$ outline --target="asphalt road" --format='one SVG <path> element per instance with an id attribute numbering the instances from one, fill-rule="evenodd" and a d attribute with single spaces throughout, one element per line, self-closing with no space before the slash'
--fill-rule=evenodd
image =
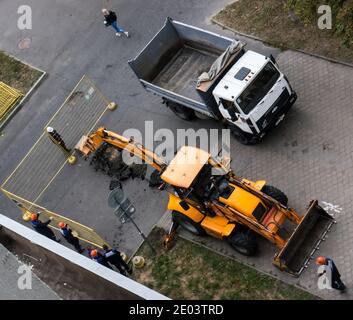
<path id="1" fill-rule="evenodd" d="M 221 0 L 217 1 L 206 0 L 158 1 L 102 1 L 65 0 L 54 2 L 47 0 L 31 0 L 26 2 L 32 8 L 33 18 L 33 30 L 20 31 L 17 27 L 17 9 L 21 2 L 5 0 L 0 3 L 0 49 L 48 72 L 48 77 L 29 101 L 4 130 L 4 135 L 0 139 L 0 182 L 9 175 L 40 135 L 44 126 L 61 104 L 84 73 L 89 75 L 106 96 L 120 105 L 119 110 L 105 115 L 101 122 L 106 127 L 119 133 L 129 128 L 136 128 L 144 132 L 144 124 L 146 120 L 153 120 L 154 129 L 168 128 L 175 132 L 177 128 L 222 128 L 216 121 L 197 121 L 190 124 L 178 119 L 160 103 L 160 99 L 144 91 L 126 62 L 135 56 L 161 27 L 168 16 L 180 21 L 208 29 L 229 36 L 233 34 L 211 24 L 210 18 L 230 1 Z M 77 166 L 65 169 L 58 177 L 39 202 L 47 208 L 92 227 L 108 241 L 130 254 L 134 251 L 142 239 L 131 224 L 121 225 L 116 219 L 107 204 L 109 178 L 101 174 L 97 174 L 84 162 L 80 160 Z M 167 195 L 155 190 L 150 190 L 146 182 L 130 181 L 124 184 L 125 193 L 130 197 L 137 209 L 135 219 L 144 232 L 148 233 L 165 211 L 167 200 Z M 119 23 L 130 32 L 131 38 L 117 38 L 112 29 L 104 27 L 100 10 L 102 6 L 117 10 Z M 15 206 L 0 194 L 0 211 L 19 220 L 19 213 Z M 267 54 L 278 52 L 255 41 L 248 41 L 248 47 Z M 18 43 L 25 38 L 31 39 L 30 48 L 23 50 L 18 49 Z"/>

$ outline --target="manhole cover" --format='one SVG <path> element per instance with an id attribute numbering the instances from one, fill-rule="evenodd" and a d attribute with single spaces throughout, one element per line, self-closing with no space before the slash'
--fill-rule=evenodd
<path id="1" fill-rule="evenodd" d="M 29 48 L 31 43 L 31 39 L 29 38 L 23 38 L 25 39 L 20 40 L 18 44 L 19 49 L 24 50 L 22 49 L 27 49 Z"/>

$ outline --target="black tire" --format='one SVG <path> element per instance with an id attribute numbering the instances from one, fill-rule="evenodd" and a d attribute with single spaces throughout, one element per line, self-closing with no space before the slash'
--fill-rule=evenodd
<path id="1" fill-rule="evenodd" d="M 232 235 L 227 238 L 226 239 L 226 240 L 232 248 L 241 254 L 245 255 L 246 256 L 252 256 L 256 254 L 258 250 L 258 244 L 253 234 L 248 231 L 249 232 L 236 232 Z"/>
<path id="2" fill-rule="evenodd" d="M 191 109 L 189 109 L 179 104 L 169 101 L 166 102 L 166 103 L 169 108 L 173 111 L 175 115 L 182 119 L 186 121 L 190 121 L 195 119 L 195 114 L 193 110 Z"/>
<path id="3" fill-rule="evenodd" d="M 288 202 L 288 198 L 282 191 L 275 187 L 269 185 L 265 185 L 262 189 L 261 191 L 267 195 L 271 197 L 281 203 L 282 205 L 287 206 Z"/>
<path id="4" fill-rule="evenodd" d="M 196 111 L 194 111 L 196 118 L 202 120 L 207 120 L 212 119 L 212 118 L 206 115 Z"/>
<path id="5" fill-rule="evenodd" d="M 250 134 L 248 134 L 239 129 L 238 127 L 234 125 L 230 125 L 229 128 L 230 129 L 233 136 L 237 141 L 244 145 L 253 145 L 258 143 L 259 141 L 258 139 L 254 139 L 254 137 Z"/>
<path id="6" fill-rule="evenodd" d="M 207 235 L 205 231 L 199 223 L 197 223 L 185 215 L 177 211 L 173 211 L 172 213 L 172 217 L 175 222 L 179 223 L 180 226 L 189 232 L 193 234 L 198 236 L 202 236 Z"/>

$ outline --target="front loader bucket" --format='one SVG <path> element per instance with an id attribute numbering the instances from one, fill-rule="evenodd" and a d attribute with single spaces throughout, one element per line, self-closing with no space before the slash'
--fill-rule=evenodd
<path id="1" fill-rule="evenodd" d="M 274 256 L 274 264 L 282 270 L 291 273 L 292 275 L 299 276 L 306 266 L 308 262 L 315 252 L 315 251 L 319 249 L 319 245 L 324 239 L 327 233 L 335 222 L 334 218 L 326 212 L 323 208 L 318 205 L 318 201 L 314 199 L 311 203 L 307 212 L 301 221 L 287 241 L 285 246 Z"/>

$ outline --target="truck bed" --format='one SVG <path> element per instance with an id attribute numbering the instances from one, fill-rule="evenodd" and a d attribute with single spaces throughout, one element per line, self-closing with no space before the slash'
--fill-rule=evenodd
<path id="1" fill-rule="evenodd" d="M 198 77 L 204 72 L 207 72 L 217 57 L 217 55 L 211 52 L 201 51 L 188 46 L 186 46 L 179 49 L 168 64 L 166 64 L 156 77 L 152 81 L 153 84 L 165 89 L 196 101 L 203 102 L 196 90 L 196 85 Z"/>
<path id="2" fill-rule="evenodd" d="M 197 78 L 204 72 L 208 71 L 213 62 L 226 50 L 233 40 L 174 20 L 170 18 L 167 18 L 164 25 L 134 59 L 129 61 L 130 66 L 146 90 L 160 96 L 168 101 L 172 101 L 213 118 L 219 111 L 213 96 L 211 87 L 205 92 L 196 89 Z"/>

